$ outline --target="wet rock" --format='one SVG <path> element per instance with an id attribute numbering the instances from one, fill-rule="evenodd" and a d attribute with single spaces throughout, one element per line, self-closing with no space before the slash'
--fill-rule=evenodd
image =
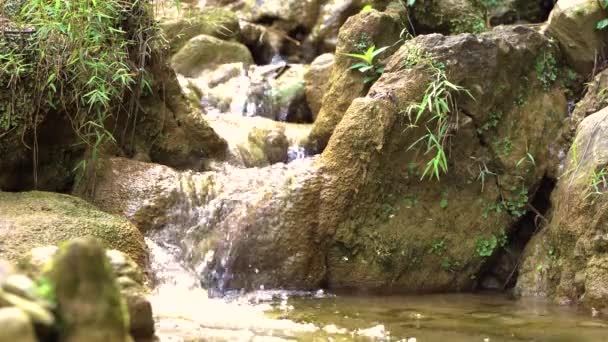
<path id="1" fill-rule="evenodd" d="M 547 24 L 545 30 L 558 41 L 559 45 L 571 67 L 581 74 L 585 76 L 589 75 L 592 71 L 596 61 L 596 57 L 604 52 L 607 46 L 608 34 L 607 30 L 599 30 L 595 27 L 599 21 L 606 18 L 606 13 L 600 6 L 599 1 L 589 0 L 561 0 L 555 6 L 550 16 Z"/>
<path id="2" fill-rule="evenodd" d="M 182 74 L 188 77 L 194 77 L 201 73 L 204 69 L 214 65 L 241 62 L 248 65 L 253 63 L 253 59 L 247 47 L 239 43 L 226 41 L 210 36 L 202 34 L 190 39 L 171 59 L 171 66 L 177 73 Z"/>
<path id="3" fill-rule="evenodd" d="M 335 56 L 335 64 L 332 70 L 328 90 L 323 98 L 321 107 L 310 135 L 307 148 L 313 151 L 322 151 L 326 145 L 334 129 L 353 100 L 366 94 L 370 85 L 364 82 L 366 75 L 356 70 L 351 70 L 350 67 L 359 61 L 344 55 L 344 53 L 362 53 L 374 44 L 378 48 L 389 46 L 395 46 L 377 57 L 375 64 L 382 65 L 384 60 L 398 47 L 393 45 L 398 42 L 401 30 L 401 15 L 403 15 L 403 7 L 390 8 L 385 12 L 371 11 L 358 14 L 349 18 L 345 24 L 341 27 Z"/>
<path id="4" fill-rule="evenodd" d="M 546 226 L 526 247 L 526 254 L 521 267 L 516 289 L 520 295 L 549 297 L 558 302 L 581 302 L 586 306 L 601 309 L 608 307 L 608 294 L 604 288 L 608 277 L 608 265 L 605 255 L 605 216 L 607 201 L 603 195 L 606 190 L 602 174 L 608 164 L 608 142 L 604 134 L 608 128 L 608 108 L 604 109 L 584 119 L 579 126 L 576 136 L 564 161 L 564 166 L 551 200 L 553 207 L 549 215 L 549 221 Z"/>
<path id="5" fill-rule="evenodd" d="M 18 308 L 12 307 L 10 308 L 0 308 L 0 325 L 3 329 L 0 329 L 0 341 L 7 341 L 34 342 L 38 341 L 31 323 L 27 315 L 21 310 Z"/>
<path id="6" fill-rule="evenodd" d="M 163 21 L 161 26 L 165 35 L 169 40 L 172 52 L 177 52 L 187 41 L 199 35 L 203 35 L 212 36 L 221 39 L 228 40 L 232 38 L 238 38 L 240 35 L 240 27 L 238 19 L 235 13 L 226 9 L 215 7 L 202 7 L 188 10 L 179 18 Z"/>
<path id="7" fill-rule="evenodd" d="M 284 45 L 294 43 L 286 40 L 284 35 L 272 29 L 262 25 L 255 24 L 248 22 L 242 22 L 242 41 L 250 50 L 257 64 L 267 64 L 271 63 L 273 59 L 280 55 Z"/>
<path id="8" fill-rule="evenodd" d="M 81 238 L 72 240 L 60 248 L 53 261 L 53 266 L 48 274 L 50 282 L 54 285 L 59 315 L 63 324 L 60 334 L 60 339 L 64 341 L 130 341 L 129 332 L 129 318 L 127 308 L 118 288 L 103 246 L 99 241 L 91 238 Z"/>
<path id="9" fill-rule="evenodd" d="M 312 116 L 306 100 L 305 85 L 304 78 L 309 66 L 298 64 L 290 64 L 288 69 L 282 72 L 271 84 L 271 94 L 273 105 L 272 109 L 279 121 L 283 121 L 299 123 L 308 123 L 312 122 Z"/>
<path id="10" fill-rule="evenodd" d="M 304 77 L 305 78 L 306 94 L 306 100 L 311 111 L 314 122 L 320 110 L 323 96 L 327 91 L 329 87 L 329 81 L 335 58 L 333 54 L 327 53 L 317 57 L 311 64 Z"/>
<path id="11" fill-rule="evenodd" d="M 98 237 L 106 246 L 118 249 L 130 255 L 140 265 L 144 265 L 147 258 L 147 248 L 140 233 L 134 225 L 121 218 L 103 212 L 81 199 L 72 196 L 45 192 L 7 193 L 0 192 L 0 256 L 12 260 L 16 260 L 25 255 L 33 248 L 56 244 L 77 237 L 90 235 Z"/>
<path id="12" fill-rule="evenodd" d="M 249 134 L 248 140 L 246 144 L 238 145 L 239 153 L 246 167 L 256 167 L 265 166 L 280 162 L 286 162 L 289 143 L 285 135 L 284 130 L 271 130 L 254 128 Z"/>

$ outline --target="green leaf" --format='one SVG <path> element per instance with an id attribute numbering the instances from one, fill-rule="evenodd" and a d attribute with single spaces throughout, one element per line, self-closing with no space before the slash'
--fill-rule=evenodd
<path id="1" fill-rule="evenodd" d="M 414 4 L 416 3 L 416 0 L 407 0 L 407 6 L 411 7 L 415 5 Z"/>
<path id="2" fill-rule="evenodd" d="M 440 203 L 440 207 L 443 209 L 447 208 L 448 204 L 448 200 L 445 198 L 443 198 Z"/>
<path id="3" fill-rule="evenodd" d="M 363 67 L 367 67 L 368 65 L 366 63 L 360 62 L 361 63 L 357 63 L 351 66 L 349 69 L 354 70 L 359 69 Z"/>
<path id="4" fill-rule="evenodd" d="M 389 48 L 389 46 L 384 46 L 386 47 L 383 47 L 372 52 L 371 56 L 372 58 L 372 60 L 378 55 L 383 52 Z"/>
<path id="5" fill-rule="evenodd" d="M 373 10 L 373 6 L 368 4 L 369 5 L 364 6 L 361 10 L 360 13 L 363 13 L 368 12 Z"/>
<path id="6" fill-rule="evenodd" d="M 596 26 L 597 28 L 597 29 L 601 30 L 607 27 L 608 27 L 608 19 L 603 19 L 598 22 Z"/>

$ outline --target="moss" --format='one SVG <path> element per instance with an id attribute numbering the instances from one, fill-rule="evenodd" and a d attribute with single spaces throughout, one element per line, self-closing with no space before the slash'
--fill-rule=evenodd
<path id="1" fill-rule="evenodd" d="M 71 196 L 44 192 L 6 193 L 0 192 L 0 217 L 4 223 L 12 227 L 10 231 L 3 232 L 2 240 L 4 248 L 0 255 L 11 260 L 16 260 L 33 248 L 50 245 L 55 245 L 73 238 L 84 236 L 94 236 L 99 238 L 106 247 L 119 250 L 131 256 L 140 266 L 144 266 L 147 259 L 147 248 L 141 234 L 134 225 L 123 219 L 103 212 L 81 199 Z"/>

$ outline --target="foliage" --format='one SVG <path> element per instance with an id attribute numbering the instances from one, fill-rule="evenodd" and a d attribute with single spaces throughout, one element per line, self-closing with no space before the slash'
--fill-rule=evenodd
<path id="1" fill-rule="evenodd" d="M 363 13 L 372 11 L 374 9 L 372 5 L 368 4 L 369 5 L 365 5 L 360 11 L 360 13 Z"/>
<path id="2" fill-rule="evenodd" d="M 151 86 L 144 69 L 148 62 L 151 46 L 157 39 L 157 29 L 151 13 L 151 5 L 148 1 L 93 0 L 57 1 L 53 0 L 27 0 L 21 10 L 10 21 L 18 35 L 0 31 L 0 63 L 2 67 L 0 78 L 0 87 L 9 89 L 11 100 L 0 108 L 0 130 L 18 129 L 24 134 L 28 131 L 36 132 L 35 128 L 43 119 L 49 109 L 65 115 L 81 142 L 89 146 L 91 162 L 96 159 L 99 146 L 107 141 L 115 141 L 112 130 L 107 126 L 110 119 L 118 120 L 118 115 L 125 115 L 135 122 L 138 97 L 145 91 L 150 91 Z M 78 167 L 86 168 L 89 161 L 83 160 Z M 34 155 L 36 155 L 36 142 L 34 141 Z"/>
<path id="3" fill-rule="evenodd" d="M 390 47 L 388 46 L 383 47 L 376 50 L 375 45 L 371 45 L 363 54 L 355 53 L 344 53 L 344 55 L 350 57 L 358 59 L 362 61 L 352 65 L 350 68 L 352 70 L 357 70 L 365 74 L 369 74 L 364 78 L 364 83 L 374 82 L 383 72 L 384 68 L 376 65 L 374 61 L 376 57 Z"/>
<path id="4" fill-rule="evenodd" d="M 409 150 L 416 146 L 421 142 L 426 141 L 426 150 L 425 154 L 431 153 L 433 156 L 427 163 L 426 167 L 421 177 L 421 179 L 428 175 L 429 179 L 435 177 L 438 181 L 441 173 L 447 173 L 448 169 L 447 158 L 445 150 L 449 133 L 450 113 L 457 110 L 457 106 L 452 94 L 452 92 L 462 92 L 473 98 L 470 92 L 466 89 L 450 82 L 447 77 L 444 64 L 436 61 L 429 57 L 427 57 L 422 60 L 426 66 L 430 69 L 432 76 L 421 102 L 409 105 L 406 111 L 412 126 L 416 126 L 425 113 L 431 114 L 424 124 L 427 133 L 411 145 Z"/>
<path id="5" fill-rule="evenodd" d="M 41 277 L 37 279 L 35 285 L 35 289 L 36 295 L 45 300 L 51 303 L 56 303 L 55 291 L 53 285 L 47 277 Z"/>
<path id="6" fill-rule="evenodd" d="M 540 56 L 538 57 L 535 63 L 535 69 L 538 80 L 540 81 L 545 91 L 548 91 L 557 79 L 558 75 L 557 62 L 553 54 L 549 52 L 545 52 Z"/>
<path id="7" fill-rule="evenodd" d="M 507 241 L 507 237 L 504 231 L 503 231 L 497 236 L 493 234 L 487 239 L 481 237 L 477 237 L 475 245 L 475 252 L 477 256 L 482 257 L 488 257 L 494 254 L 497 248 L 506 246 Z"/>
<path id="8" fill-rule="evenodd" d="M 608 19 L 601 19 L 596 25 L 597 29 L 602 30 L 608 27 Z M 608 9 L 608 0 L 601 0 L 601 4 L 602 8 L 607 9 Z"/>
<path id="9" fill-rule="evenodd" d="M 482 126 L 477 129 L 477 134 L 481 134 L 493 128 L 496 128 L 502 117 L 502 112 L 498 111 L 493 111 L 488 114 L 488 119 Z"/>
<path id="10" fill-rule="evenodd" d="M 593 170 L 589 178 L 588 193 L 585 198 L 592 196 L 596 196 L 600 195 L 605 194 L 608 187 L 608 167 L 604 167 L 599 170 Z"/>

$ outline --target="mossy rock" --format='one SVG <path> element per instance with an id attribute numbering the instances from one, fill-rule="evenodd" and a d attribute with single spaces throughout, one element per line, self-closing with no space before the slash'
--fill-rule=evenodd
<path id="1" fill-rule="evenodd" d="M 548 221 L 542 232 L 528 244 L 521 268 L 516 289 L 521 296 L 538 296 L 547 297 L 559 303 L 581 303 L 588 307 L 606 311 L 608 307 L 608 293 L 605 285 L 608 280 L 608 260 L 606 256 L 608 249 L 608 240 L 605 234 L 605 228 L 608 223 L 606 216 L 608 205 L 604 175 L 608 167 L 608 140 L 605 134 L 608 130 L 608 107 L 584 119 L 579 126 L 576 136 L 564 161 L 563 169 L 551 198 L 552 208 L 548 216 Z"/>
<path id="2" fill-rule="evenodd" d="M 221 39 L 229 40 L 240 36 L 240 28 L 238 19 L 235 13 L 229 10 L 217 7 L 205 7 L 201 9 L 191 10 L 180 18 L 162 22 L 161 26 L 165 35 L 168 39 L 172 52 L 176 52 L 190 39 L 202 34 L 215 37 Z"/>
<path id="3" fill-rule="evenodd" d="M 411 11 L 411 16 L 415 26 L 417 33 L 432 33 L 455 34 L 467 32 L 474 33 L 480 33 L 488 29 L 484 14 L 484 9 L 480 2 L 472 0 L 420 0 L 416 1 Z"/>
<path id="4" fill-rule="evenodd" d="M 341 28 L 338 38 L 335 61 L 328 84 L 328 90 L 323 97 L 322 104 L 308 139 L 308 144 L 307 148 L 313 151 L 323 151 L 335 127 L 340 121 L 344 113 L 354 99 L 365 95 L 369 89 L 369 84 L 365 83 L 366 74 L 349 68 L 359 61 L 343 54 L 348 53 L 362 53 L 374 44 L 378 48 L 386 46 L 392 46 L 376 58 L 376 65 L 381 65 L 398 47 L 397 42 L 402 31 L 401 22 L 405 8 L 389 8 L 384 13 L 374 10 L 358 14 L 349 18 Z"/>
<path id="5" fill-rule="evenodd" d="M 33 192 L 15 193 L 0 192 L 0 256 L 9 260 L 17 260 L 34 248 L 49 245 L 56 245 L 64 241 L 83 236 L 94 236 L 99 238 L 106 247 L 119 250 L 131 256 L 140 266 L 144 266 L 147 259 L 147 249 L 142 235 L 134 225 L 119 217 L 105 213 L 81 199 L 67 195 L 34 191 Z"/>
<path id="6" fill-rule="evenodd" d="M 235 42 L 226 41 L 207 35 L 202 34 L 190 39 L 171 59 L 171 65 L 176 72 L 188 77 L 197 77 L 204 69 L 214 65 L 241 62 L 248 65 L 253 63 L 253 59 L 247 47 L 239 43 Z"/>
<path id="7" fill-rule="evenodd" d="M 545 29 L 552 36 L 557 40 L 563 53 L 564 53 L 570 66 L 579 73 L 585 76 L 589 75 L 592 71 L 596 62 L 596 55 L 605 52 L 608 45 L 608 30 L 599 30 L 595 27 L 599 21 L 608 18 L 608 12 L 600 7 L 599 1 L 593 0 L 560 0 L 552 11 Z"/>

